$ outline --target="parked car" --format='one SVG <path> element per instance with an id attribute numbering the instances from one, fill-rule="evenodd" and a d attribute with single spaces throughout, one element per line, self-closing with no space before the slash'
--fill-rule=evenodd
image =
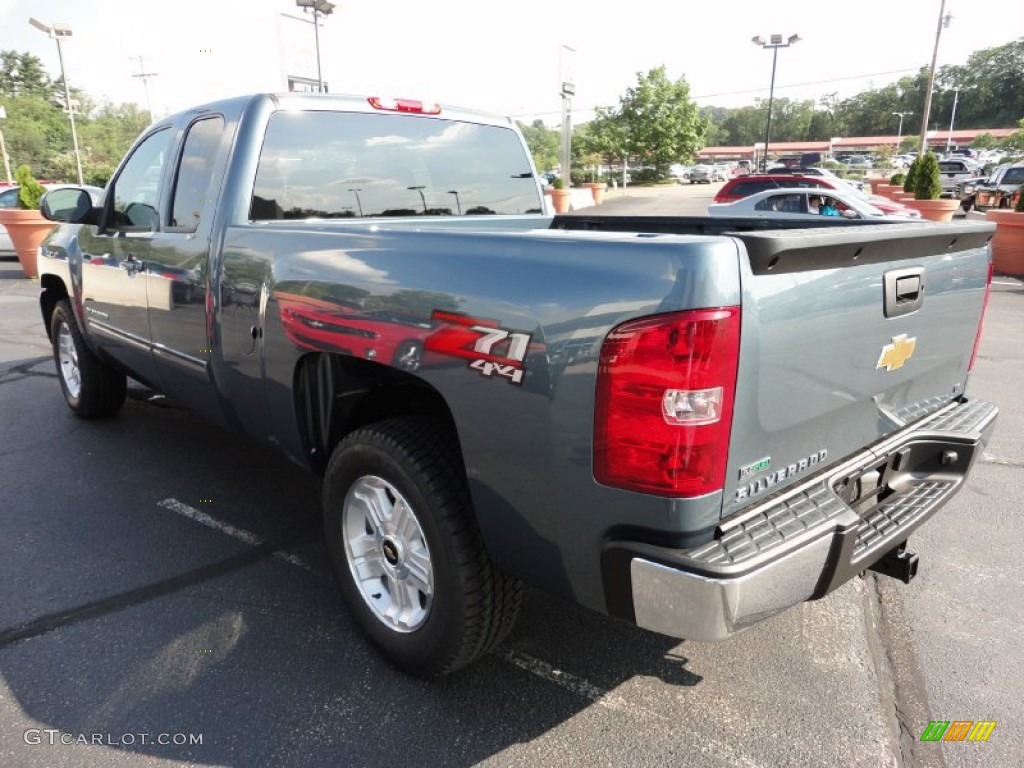
<path id="1" fill-rule="evenodd" d="M 19 207 L 18 197 L 20 186 L 9 186 L 0 193 L 0 208 L 12 209 Z M 13 245 L 5 228 L 0 224 L 0 258 L 13 258 L 15 254 Z M 103 189 L 91 186 L 84 187 L 90 193 L 95 205 L 99 205 L 103 195 Z M 44 187 L 47 191 L 66 187 L 71 185 L 44 183 Z"/>
<path id="2" fill-rule="evenodd" d="M 713 166 L 703 164 L 699 164 L 692 168 L 689 175 L 689 180 L 690 184 L 701 183 L 710 183 L 714 178 L 716 174 Z"/>
<path id="3" fill-rule="evenodd" d="M 866 196 L 848 181 L 832 176 L 805 176 L 789 171 L 784 173 L 751 175 L 730 180 L 718 191 L 714 198 L 715 203 L 733 202 L 755 193 L 770 189 L 810 187 L 841 191 L 859 195 L 862 200 L 888 214 L 899 214 L 913 218 L 919 216 L 918 212 L 908 208 L 900 203 L 877 196 Z"/>
<path id="4" fill-rule="evenodd" d="M 983 454 L 998 408 L 964 394 L 990 287 L 990 221 L 902 226 L 871 218 L 838 227 L 772 219 L 541 215 L 541 189 L 523 135 L 507 117 L 400 100 L 291 93 L 253 95 L 215 102 L 162 118 L 140 137 L 112 177 L 103 207 L 91 207 L 86 191 L 60 190 L 43 199 L 43 215 L 58 223 L 39 253 L 39 318 L 52 343 L 58 386 L 70 411 L 85 419 L 115 415 L 125 403 L 127 376 L 149 383 L 214 422 L 271 446 L 325 479 L 321 510 L 326 552 L 355 625 L 399 668 L 425 677 L 450 673 L 499 646 L 515 621 L 525 582 L 643 628 L 693 640 L 725 639 L 806 600 L 818 599 L 869 568 L 909 583 L 918 566 L 907 539 L 965 485 L 973 462 Z M 149 272 L 148 263 L 205 274 L 205 301 L 173 302 L 168 278 Z M 493 216 L 428 214 L 425 191 L 459 190 L 466 208 L 488 205 Z M 159 179 L 155 200 L 165 201 L 154 233 L 136 222 L 133 207 L 151 205 L 149 176 Z M 351 216 L 355 178 L 362 178 L 364 217 Z M 32 403 L 37 422 L 49 419 L 54 397 Z M 51 459 L 51 485 L 75 472 Z M 111 514 L 131 514 L 112 489 Z M 91 254 L 113 265 L 89 269 Z M 187 426 L 194 441 L 210 434 Z"/>
<path id="5" fill-rule="evenodd" d="M 970 161 L 964 158 L 944 159 L 938 161 L 942 191 L 941 197 L 954 197 L 957 183 L 964 182 L 978 175 L 976 166 Z"/>
<path id="6" fill-rule="evenodd" d="M 804 220 L 821 218 L 824 214 L 813 209 L 812 198 L 817 198 L 824 204 L 830 203 L 838 211 L 840 219 L 860 219 L 906 221 L 914 220 L 910 215 L 887 214 L 854 195 L 838 190 L 826 191 L 804 187 L 767 190 L 751 195 L 735 202 L 709 205 L 707 213 L 712 217 L 741 217 L 774 218 Z"/>
<path id="7" fill-rule="evenodd" d="M 974 207 L 980 211 L 995 209 L 1008 209 L 1014 207 L 1024 184 L 1024 161 L 1000 166 L 985 181 L 976 185 Z"/>

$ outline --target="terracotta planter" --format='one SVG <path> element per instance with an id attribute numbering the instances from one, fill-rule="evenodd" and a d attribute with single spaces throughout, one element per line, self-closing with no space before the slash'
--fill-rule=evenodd
<path id="1" fill-rule="evenodd" d="M 997 225 L 997 231 L 991 242 L 994 271 L 1004 275 L 1024 277 L 1024 213 L 1020 213 L 1010 210 L 991 210 L 985 213 L 986 219 Z"/>
<path id="2" fill-rule="evenodd" d="M 584 187 L 590 189 L 595 203 L 595 205 L 600 205 L 603 201 L 606 189 L 606 184 L 602 182 L 588 182 L 581 185 Z"/>
<path id="3" fill-rule="evenodd" d="M 933 221 L 946 222 L 951 221 L 954 213 L 960 206 L 959 200 L 955 199 L 916 200 L 912 198 L 902 201 L 905 206 L 919 211 L 922 218 Z"/>
<path id="4" fill-rule="evenodd" d="M 904 192 L 898 188 L 897 191 L 893 192 L 890 196 L 893 201 L 898 202 L 905 202 L 909 200 L 915 200 L 915 195 L 912 193 Z"/>
<path id="5" fill-rule="evenodd" d="M 891 199 L 892 194 L 898 190 L 902 190 L 902 187 L 898 187 L 884 182 L 872 186 L 872 192 L 877 195 Z"/>
<path id="6" fill-rule="evenodd" d="M 34 278 L 38 276 L 37 266 L 38 248 L 47 235 L 57 224 L 45 219 L 38 210 L 0 209 L 0 222 L 7 230 L 20 263 L 27 277 Z"/>
<path id="7" fill-rule="evenodd" d="M 556 213 L 565 213 L 569 211 L 570 206 L 571 190 L 567 189 L 552 189 L 550 193 L 554 209 Z"/>
<path id="8" fill-rule="evenodd" d="M 884 194 L 878 191 L 879 187 L 887 183 L 885 179 L 881 177 L 873 177 L 865 179 L 870 186 L 872 194 Z"/>

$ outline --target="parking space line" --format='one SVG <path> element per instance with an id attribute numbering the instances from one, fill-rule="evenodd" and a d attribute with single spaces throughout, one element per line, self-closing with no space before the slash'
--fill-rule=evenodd
<path id="1" fill-rule="evenodd" d="M 190 519 L 212 529 L 216 530 L 248 545 L 255 547 L 261 546 L 266 542 L 250 532 L 217 519 L 174 498 L 168 498 L 160 502 L 157 506 L 167 509 Z M 275 551 L 271 556 L 309 572 L 314 570 L 306 561 L 296 555 L 285 552 Z"/>
<path id="2" fill-rule="evenodd" d="M 556 685 L 592 702 L 611 709 L 629 712 L 638 716 L 663 720 L 669 719 L 664 715 L 634 705 L 619 695 L 602 689 L 586 680 L 559 669 L 548 663 L 518 651 L 507 648 L 500 648 L 494 652 L 496 656 L 533 675 Z"/>

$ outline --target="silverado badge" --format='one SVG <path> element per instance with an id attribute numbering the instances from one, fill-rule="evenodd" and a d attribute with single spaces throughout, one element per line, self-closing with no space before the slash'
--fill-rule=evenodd
<path id="1" fill-rule="evenodd" d="M 905 333 L 892 338 L 892 342 L 883 347 L 875 369 L 884 369 L 888 371 L 896 370 L 902 367 L 907 360 L 913 355 L 916 345 L 916 338 L 909 338 Z"/>

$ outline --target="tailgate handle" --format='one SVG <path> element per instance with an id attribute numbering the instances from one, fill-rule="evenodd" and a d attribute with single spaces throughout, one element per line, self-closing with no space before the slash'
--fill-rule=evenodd
<path id="1" fill-rule="evenodd" d="M 924 267 L 895 270 L 884 273 L 884 313 L 886 317 L 897 317 L 915 312 L 921 308 L 924 298 Z"/>
<path id="2" fill-rule="evenodd" d="M 919 297 L 921 280 L 919 275 L 897 278 L 896 285 L 896 296 L 897 304 L 915 300 Z"/>

